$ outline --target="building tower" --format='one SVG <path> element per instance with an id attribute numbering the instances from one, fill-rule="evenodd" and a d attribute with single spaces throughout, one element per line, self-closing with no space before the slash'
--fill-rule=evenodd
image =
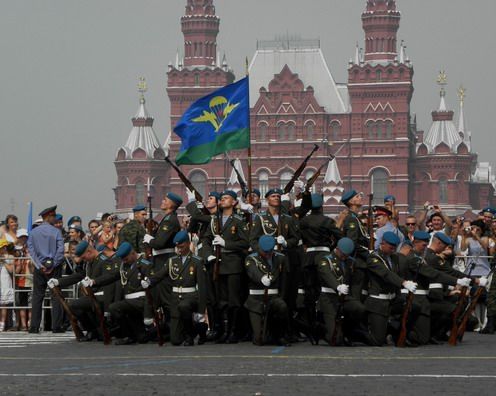
<path id="1" fill-rule="evenodd" d="M 382 203 L 385 195 L 390 193 L 395 194 L 399 211 L 405 213 L 411 198 L 409 190 L 410 165 L 414 135 L 410 131 L 410 104 L 413 93 L 413 67 L 406 55 L 406 47 L 401 41 L 399 54 L 397 48 L 397 33 L 400 21 L 400 13 L 396 8 L 395 0 L 368 0 L 366 9 L 362 15 L 362 22 L 365 35 L 365 49 L 363 55 L 357 47 L 355 59 L 350 61 L 348 72 L 348 88 L 352 110 L 350 133 L 346 140 L 346 147 L 338 158 L 345 187 L 374 193 L 374 204 Z"/>
<path id="2" fill-rule="evenodd" d="M 187 0 L 185 14 L 181 19 L 181 23 L 184 40 L 184 58 L 177 54 L 175 63 L 169 63 L 167 90 L 171 105 L 171 131 L 187 108 L 193 102 L 217 89 L 233 82 L 235 77 L 228 65 L 225 55 L 221 61 L 217 44 L 217 36 L 219 32 L 220 19 L 215 13 L 215 7 L 212 0 Z M 220 177 L 224 174 L 224 165 L 215 160 L 209 164 L 199 167 L 183 166 L 183 171 L 193 182 L 202 194 L 208 193 L 208 187 L 212 188 L 216 183 L 221 189 L 225 184 L 225 178 Z M 180 140 L 175 134 L 171 132 L 170 141 L 171 158 L 175 158 L 180 146 Z M 173 171 L 170 177 L 170 185 L 173 190 L 180 194 L 185 192 L 182 184 Z"/>
<path id="3" fill-rule="evenodd" d="M 117 174 L 117 185 L 114 189 L 117 213 L 130 213 L 133 207 L 139 204 L 146 204 L 148 192 L 152 197 L 152 207 L 155 214 L 159 213 L 160 203 L 164 193 L 164 188 L 166 184 L 168 167 L 164 161 L 168 148 L 161 145 L 153 129 L 154 120 L 148 113 L 145 106 L 145 99 L 144 95 L 147 89 L 145 78 L 139 78 L 138 89 L 140 95 L 138 112 L 132 119 L 132 129 L 125 145 L 119 148 L 114 162 Z"/>

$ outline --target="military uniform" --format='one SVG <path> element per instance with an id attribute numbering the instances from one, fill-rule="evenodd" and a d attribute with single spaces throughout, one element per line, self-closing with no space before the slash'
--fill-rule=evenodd
<path id="1" fill-rule="evenodd" d="M 128 338 L 129 342 L 135 342 L 143 337 L 144 331 L 144 326 L 143 322 L 145 303 L 145 293 L 141 286 L 142 273 L 146 273 L 152 263 L 143 257 L 139 256 L 138 260 L 130 265 L 122 263 L 118 269 L 101 275 L 94 280 L 94 286 L 99 287 L 108 285 L 117 282 L 116 295 L 116 301 L 109 305 L 110 318 L 119 325 L 123 336 Z"/>
<path id="2" fill-rule="evenodd" d="M 271 260 L 267 260 L 258 253 L 253 253 L 246 258 L 245 263 L 245 267 L 249 280 L 249 295 L 244 305 L 249 312 L 254 339 L 254 343 L 262 344 L 266 341 L 261 338 L 263 332 L 264 320 L 268 321 L 265 325 L 270 331 L 276 343 L 286 343 L 283 339 L 288 323 L 288 310 L 285 301 L 281 298 L 284 292 L 286 286 L 287 272 L 287 258 L 282 254 L 274 252 Z M 261 280 L 264 275 L 269 276 L 271 280 L 270 286 L 266 287 L 262 284 Z"/>
<path id="3" fill-rule="evenodd" d="M 248 227 L 243 218 L 237 214 L 233 214 L 228 217 L 221 220 L 221 228 L 217 231 L 216 218 L 212 217 L 210 225 L 205 234 L 205 242 L 210 249 L 215 235 L 219 235 L 225 240 L 225 246 L 220 249 L 219 277 L 217 281 L 217 296 L 218 308 L 222 313 L 224 329 L 224 334 L 231 333 L 233 341 L 235 341 L 235 336 L 238 313 L 242 303 L 243 288 L 242 281 L 242 276 L 244 269 L 244 259 L 249 247 L 249 240 Z"/>
<path id="4" fill-rule="evenodd" d="M 192 342 L 194 337 L 193 326 L 193 313 L 198 312 L 204 314 L 206 306 L 207 284 L 207 274 L 203 259 L 190 253 L 187 256 L 176 256 L 169 258 L 163 269 L 150 278 L 151 286 L 156 285 L 167 278 L 171 281 L 172 287 L 172 294 L 169 305 L 171 316 L 171 343 L 175 345 L 181 344 L 185 339 Z"/>
<path id="5" fill-rule="evenodd" d="M 354 270 L 352 260 L 348 259 L 344 261 L 340 260 L 334 252 L 322 258 L 318 267 L 321 289 L 319 300 L 319 310 L 323 315 L 325 326 L 325 334 L 324 339 L 330 344 L 335 331 L 336 317 L 338 310 L 342 308 L 350 333 L 354 330 L 358 332 L 361 322 L 365 315 L 365 307 L 360 301 L 360 292 L 353 294 L 353 286 L 354 282 L 353 278 Z M 338 297 L 337 287 L 341 284 L 349 285 L 351 293 L 349 295 Z M 354 335 L 350 334 L 350 338 Z"/>
<path id="6" fill-rule="evenodd" d="M 123 226 L 118 235 L 119 239 L 119 246 L 124 242 L 130 243 L 136 252 L 140 253 L 145 251 L 145 247 L 143 241 L 146 232 L 144 227 L 138 220 L 132 220 Z"/>

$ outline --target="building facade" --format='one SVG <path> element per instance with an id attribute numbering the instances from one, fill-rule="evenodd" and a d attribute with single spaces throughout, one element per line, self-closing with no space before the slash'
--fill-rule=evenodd
<path id="1" fill-rule="evenodd" d="M 386 194 L 395 194 L 400 212 L 416 211 L 426 201 L 437 202 L 452 214 L 491 204 L 494 191 L 492 174 L 483 177 L 487 164 L 477 165 L 477 155 L 472 152 L 469 133 L 465 131 L 462 94 L 458 127 L 453 122 L 454 113 L 446 107 L 445 75 L 440 76 L 441 106 L 432 113 L 434 123 L 427 134 L 418 130 L 410 105 L 414 89 L 413 83 L 414 69 L 406 54 L 406 47 L 396 40 L 401 17 L 394 0 L 368 0 L 361 16 L 365 39 L 364 51 L 357 46 L 348 66 L 348 80 L 345 84 L 335 81 L 317 40 L 294 39 L 287 37 L 271 41 L 258 41 L 256 52 L 249 63 L 253 186 L 265 192 L 272 186 L 284 187 L 304 158 L 316 144 L 320 147 L 302 176 L 302 180 L 309 179 L 322 164 L 326 165 L 315 186 L 316 191 L 323 191 L 327 213 L 337 213 L 342 207 L 339 202 L 344 189 L 353 188 L 367 193 L 374 192 L 374 203 L 380 203 Z M 224 57 L 221 61 L 217 45 L 220 23 L 212 0 L 187 0 L 185 15 L 181 19 L 184 42 L 184 56 L 177 55 L 174 63 L 169 64 L 167 90 L 171 105 L 171 130 L 192 102 L 216 89 L 235 81 L 235 76 Z M 119 150 L 116 161 L 119 186 L 115 189 L 117 209 L 126 210 L 133 199 L 129 195 L 137 196 L 142 181 L 151 177 L 155 195 L 169 189 L 185 196 L 184 186 L 173 170 L 169 169 L 152 149 L 158 140 L 150 139 L 145 158 L 135 158 L 127 153 L 138 147 L 129 143 Z M 239 189 L 228 160 L 233 158 L 247 172 L 247 151 L 243 150 L 216 157 L 208 164 L 197 166 L 182 166 L 183 171 L 203 195 L 213 190 L 228 188 Z M 172 133 L 160 152 L 174 159 L 181 146 L 178 137 Z M 134 117 L 134 121 L 150 126 L 150 118 Z M 152 169 L 157 169 L 160 161 L 160 176 L 153 174 Z M 133 173 L 140 174 L 137 185 Z M 336 158 L 329 162 L 330 154 Z"/>

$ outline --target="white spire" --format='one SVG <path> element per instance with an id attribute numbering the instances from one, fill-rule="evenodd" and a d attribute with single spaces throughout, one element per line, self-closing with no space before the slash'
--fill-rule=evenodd
<path id="1" fill-rule="evenodd" d="M 172 138 L 172 133 L 170 130 L 166 138 L 163 148 L 166 156 L 168 156 L 170 149 L 170 145 Z"/>
<path id="2" fill-rule="evenodd" d="M 230 177 L 228 183 L 229 186 L 233 186 L 237 185 L 239 186 L 238 178 L 236 173 L 234 169 L 233 169 Z M 234 166 L 238 171 L 244 180 L 246 180 L 244 174 L 243 169 L 241 163 L 241 162 L 237 157 L 234 162 Z"/>
<path id="3" fill-rule="evenodd" d="M 324 177 L 324 183 L 327 184 L 333 182 L 336 184 L 342 183 L 342 181 L 338 167 L 336 158 L 333 158 L 333 160 L 329 162 L 326 173 Z"/>
<path id="4" fill-rule="evenodd" d="M 464 102 L 466 95 L 466 89 L 462 86 L 461 85 L 458 91 L 458 95 L 460 102 L 460 108 L 459 119 L 458 128 L 459 132 L 463 133 L 465 137 L 466 129 L 464 114 Z"/>
<path id="5" fill-rule="evenodd" d="M 327 202 L 332 198 L 335 202 L 332 204 L 336 204 L 340 202 L 344 189 L 343 184 L 338 167 L 337 160 L 338 159 L 334 158 L 329 162 L 324 179 L 324 186 L 323 190 L 324 194 L 324 201 Z"/>
<path id="6" fill-rule="evenodd" d="M 401 64 L 405 64 L 406 57 L 405 54 L 406 45 L 405 47 L 404 42 L 402 39 L 400 46 L 400 52 L 399 63 Z"/>
<path id="7" fill-rule="evenodd" d="M 355 56 L 355 64 L 358 65 L 360 64 L 360 50 L 358 42 L 356 43 Z"/>
<path id="8" fill-rule="evenodd" d="M 179 69 L 180 60 L 178 59 L 180 59 L 179 54 L 179 50 L 177 50 L 176 53 L 175 64 L 175 68 L 178 69 Z"/>
<path id="9" fill-rule="evenodd" d="M 221 55 L 220 50 L 217 50 L 217 54 L 216 58 L 217 64 L 215 65 L 219 68 L 221 68 L 222 64 L 221 66 Z"/>

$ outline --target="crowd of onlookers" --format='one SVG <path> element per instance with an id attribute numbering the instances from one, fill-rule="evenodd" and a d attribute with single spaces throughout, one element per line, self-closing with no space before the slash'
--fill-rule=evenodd
<path id="1" fill-rule="evenodd" d="M 423 210 L 413 215 L 399 216 L 394 205 L 394 197 L 387 196 L 383 205 L 391 211 L 374 215 L 374 225 L 376 229 L 389 222 L 402 236 L 402 240 L 406 242 L 413 239 L 413 231 L 420 229 L 435 233 L 440 231 L 449 235 L 455 244 L 448 253 L 454 254 L 459 257 L 455 263 L 459 270 L 466 271 L 471 267 L 473 276 L 486 276 L 491 266 L 488 256 L 493 256 L 496 252 L 496 210 L 487 207 L 478 213 L 470 213 L 471 219 L 460 216 L 449 218 L 439 206 L 426 203 Z M 0 224 L 0 331 L 11 330 L 27 330 L 29 326 L 33 265 L 30 260 L 27 247 L 28 229 L 19 227 L 18 218 L 10 213 Z M 65 253 L 64 274 L 71 274 L 75 265 L 73 260 L 75 247 L 84 239 L 94 245 L 105 245 L 111 249 L 116 249 L 119 245 L 119 232 L 129 219 L 123 219 L 111 214 L 107 213 L 88 222 L 85 230 L 82 220 L 79 216 L 71 216 L 66 223 L 62 215 L 57 214 L 54 226 L 61 230 L 65 245 Z M 366 227 L 369 219 L 367 209 L 362 214 L 361 219 Z M 182 217 L 182 226 L 187 229 L 189 221 L 188 215 Z M 37 220 L 30 228 L 38 226 L 41 220 Z"/>

